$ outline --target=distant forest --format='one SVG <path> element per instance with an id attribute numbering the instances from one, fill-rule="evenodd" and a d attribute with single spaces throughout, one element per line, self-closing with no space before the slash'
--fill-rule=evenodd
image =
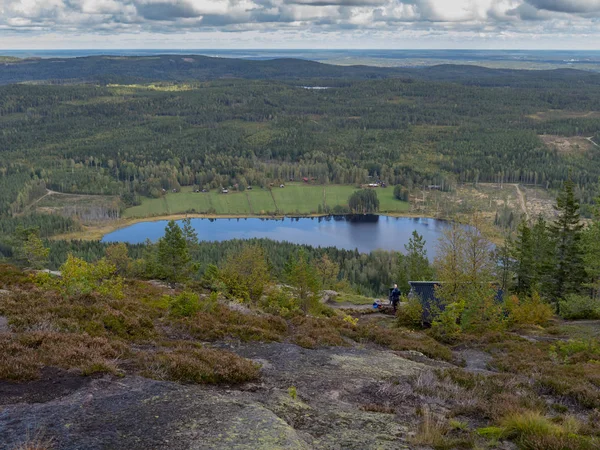
<path id="1" fill-rule="evenodd" d="M 425 69 L 401 69 L 331 66 L 302 60 L 252 61 L 172 55 L 146 58 L 100 57 L 9 62 L 0 65 L 0 83 L 23 83 L 0 86 L 0 215 L 5 218 L 18 216 L 21 222 L 29 204 L 48 190 L 70 193 L 120 195 L 125 205 L 137 204 L 141 196 L 159 197 L 165 191 L 187 186 L 218 188 L 237 184 L 263 186 L 273 182 L 309 177 L 320 183 L 361 184 L 372 177 L 411 190 L 432 185 L 451 191 L 460 182 L 505 182 L 531 184 L 558 189 L 569 176 L 577 184 L 577 194 L 585 204 L 597 194 L 600 158 L 600 74 L 571 70 L 539 71 L 494 70 L 470 66 L 438 66 Z M 544 143 L 540 135 L 590 138 L 589 148 L 560 151 Z M 72 225 L 57 221 L 42 227 L 46 235 Z"/>

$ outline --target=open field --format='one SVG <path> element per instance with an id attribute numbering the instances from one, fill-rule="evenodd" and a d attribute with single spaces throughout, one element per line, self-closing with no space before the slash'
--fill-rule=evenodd
<path id="1" fill-rule="evenodd" d="M 572 137 L 567 137 L 552 135 L 541 135 L 540 137 L 546 146 L 553 150 L 555 150 L 562 154 L 569 154 L 574 153 L 581 154 L 585 153 L 594 147 L 593 141 L 592 143 L 588 138 L 576 136 Z"/>
<path id="2" fill-rule="evenodd" d="M 33 211 L 40 213 L 61 215 L 67 217 L 77 218 L 82 224 L 95 224 L 99 222 L 112 221 L 118 218 L 121 202 L 118 196 L 73 194 L 67 194 L 54 191 L 48 189 L 47 193 L 33 202 L 27 207 L 26 212 Z"/>
<path id="3" fill-rule="evenodd" d="M 187 213 L 226 215 L 239 215 L 314 214 L 318 213 L 319 205 L 326 205 L 331 208 L 340 205 L 347 205 L 349 196 L 356 190 L 356 186 L 344 185 L 307 185 L 295 183 L 290 183 L 283 188 L 275 187 L 270 190 L 256 188 L 250 191 L 223 194 L 215 190 L 205 193 L 194 193 L 190 187 L 186 187 L 177 193 L 169 193 L 158 199 L 144 198 L 141 205 L 129 208 L 122 215 L 124 219 Z M 393 197 L 393 188 L 377 190 L 381 205 L 380 212 L 399 213 L 409 211 L 409 204 L 398 200 Z"/>
<path id="4" fill-rule="evenodd" d="M 600 112 L 594 111 L 577 111 L 555 110 L 553 109 L 551 110 L 542 111 L 526 116 L 535 120 L 544 121 L 564 119 L 587 118 L 600 118 Z"/>

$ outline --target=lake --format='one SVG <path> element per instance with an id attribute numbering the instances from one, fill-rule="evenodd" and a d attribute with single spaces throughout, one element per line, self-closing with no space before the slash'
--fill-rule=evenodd
<path id="1" fill-rule="evenodd" d="M 201 240 L 212 241 L 223 241 L 233 239 L 263 238 L 300 244 L 306 244 L 317 247 L 335 247 L 367 253 L 378 249 L 391 250 L 403 250 L 414 229 L 425 238 L 429 259 L 435 257 L 436 244 L 443 230 L 449 227 L 451 223 L 434 219 L 420 218 L 393 217 L 381 215 L 366 215 L 362 216 L 333 216 L 314 218 L 295 218 L 273 219 L 251 218 L 225 219 L 190 219 Z M 163 236 L 167 221 L 143 221 L 118 230 L 104 236 L 101 242 L 116 242 L 141 243 L 148 239 L 156 241 Z"/>

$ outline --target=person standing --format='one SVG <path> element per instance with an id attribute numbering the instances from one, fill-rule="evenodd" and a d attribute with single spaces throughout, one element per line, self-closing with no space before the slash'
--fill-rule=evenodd
<path id="1" fill-rule="evenodd" d="M 397 284 L 394 284 L 394 286 L 392 290 L 391 288 L 390 295 L 390 303 L 391 303 L 393 307 L 394 312 L 395 314 L 397 310 L 397 306 L 400 300 L 401 291 L 399 289 Z"/>

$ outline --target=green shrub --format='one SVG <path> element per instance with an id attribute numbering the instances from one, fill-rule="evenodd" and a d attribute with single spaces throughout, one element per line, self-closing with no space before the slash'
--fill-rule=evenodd
<path id="1" fill-rule="evenodd" d="M 502 306 L 495 301 L 495 292 L 490 289 L 478 289 L 473 291 L 469 291 L 466 296 L 465 307 L 460 319 L 461 329 L 465 332 L 482 334 L 491 331 L 497 331 L 501 330 L 505 327 L 505 323 L 502 308 Z"/>
<path id="2" fill-rule="evenodd" d="M 432 323 L 430 334 L 438 341 L 446 343 L 453 343 L 458 339 L 462 331 L 459 322 L 464 306 L 460 303 L 453 303 L 448 305 L 447 305 L 443 312 L 437 315 L 437 316 Z"/>
<path id="3" fill-rule="evenodd" d="M 399 308 L 396 315 L 397 319 L 397 324 L 401 326 L 415 327 L 419 327 L 422 325 L 423 307 L 419 298 L 415 296 L 409 298 L 405 298 L 401 300 L 405 304 Z"/>
<path id="4" fill-rule="evenodd" d="M 169 308 L 171 316 L 180 317 L 189 317 L 193 315 L 201 310 L 200 299 L 198 295 L 194 293 L 185 291 L 169 300 Z"/>
<path id="5" fill-rule="evenodd" d="M 291 318 L 301 313 L 297 300 L 285 290 L 281 289 L 271 289 L 266 296 L 261 299 L 260 305 L 265 312 L 283 317 L 287 319 Z"/>
<path id="6" fill-rule="evenodd" d="M 66 297 L 84 296 L 89 294 L 96 293 L 106 297 L 117 299 L 121 299 L 125 296 L 123 292 L 124 286 L 123 278 L 116 276 L 116 267 L 105 259 L 101 259 L 95 263 L 89 263 L 70 254 L 69 255 L 66 262 L 60 267 L 61 277 L 57 277 L 53 278 L 43 273 L 38 274 L 36 282 L 42 287 L 47 288 L 56 288 Z"/>
<path id="7" fill-rule="evenodd" d="M 565 300 L 560 301 L 559 310 L 560 315 L 565 319 L 573 320 L 582 319 L 600 319 L 600 303 L 597 299 L 593 299 L 588 296 L 574 294 L 570 294 L 566 296 Z"/>
<path id="8" fill-rule="evenodd" d="M 297 398 L 297 390 L 295 386 L 292 386 L 288 388 L 288 393 L 290 397 L 294 400 L 298 399 Z"/>
<path id="9" fill-rule="evenodd" d="M 560 357 L 563 361 L 568 363 L 579 362 L 585 363 L 592 360 L 600 360 L 600 343 L 592 339 L 586 341 L 578 340 L 570 340 L 566 342 L 558 342 L 551 346 L 551 351 L 555 356 Z"/>
<path id="10" fill-rule="evenodd" d="M 547 324 L 554 314 L 552 307 L 548 304 L 543 302 L 539 294 L 535 291 L 531 297 L 520 299 L 514 295 L 507 298 L 504 303 L 504 307 L 508 315 L 508 320 L 510 324 L 519 325 L 538 325 L 542 326 Z"/>

